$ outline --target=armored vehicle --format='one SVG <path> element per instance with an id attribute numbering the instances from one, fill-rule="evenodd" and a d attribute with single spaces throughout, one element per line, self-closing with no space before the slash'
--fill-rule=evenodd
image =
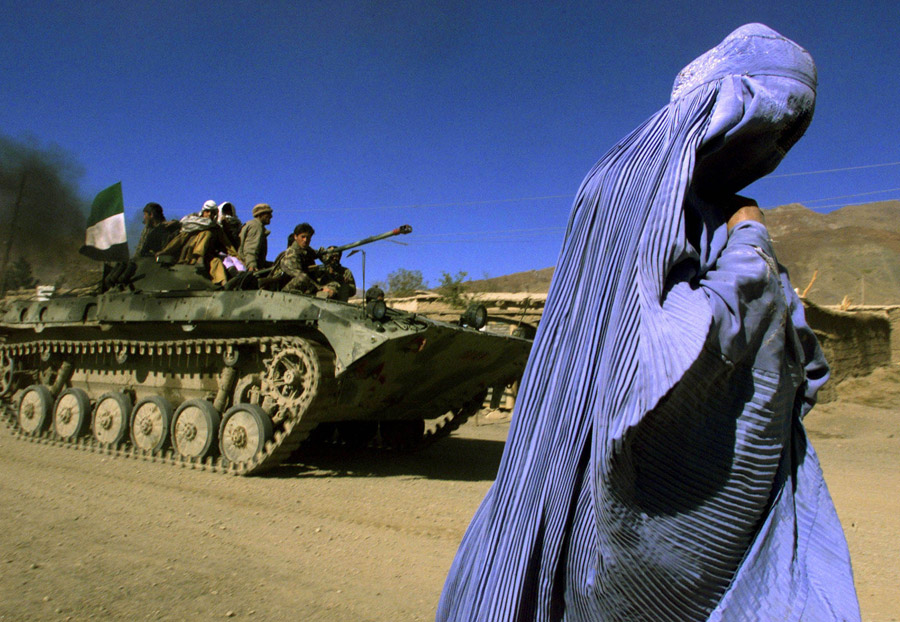
<path id="1" fill-rule="evenodd" d="M 485 390 L 515 381 L 523 372 L 531 341 L 481 332 L 483 309 L 472 309 L 456 323 L 439 322 L 385 307 L 382 301 L 353 304 L 285 292 L 257 289 L 228 291 L 214 286 L 196 267 L 144 258 L 127 263 L 104 291 L 39 300 L 7 300 L 0 314 L 0 397 L 10 428 L 22 438 L 234 474 L 255 474 L 280 464 L 310 436 L 333 443 L 411 447 L 447 434 L 481 406 Z"/>

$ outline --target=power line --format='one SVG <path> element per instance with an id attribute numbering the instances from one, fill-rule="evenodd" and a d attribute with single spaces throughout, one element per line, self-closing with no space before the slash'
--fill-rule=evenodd
<path id="1" fill-rule="evenodd" d="M 378 206 L 307 208 L 281 207 L 278 212 L 301 212 L 305 213 L 322 212 L 345 212 L 391 210 L 410 210 L 431 209 L 455 207 L 468 207 L 509 203 L 565 199 L 572 200 L 575 193 L 519 197 L 465 201 L 456 201 Z M 769 175 L 759 181 L 800 176 L 868 169 L 900 165 L 900 161 L 865 165 L 773 175 Z M 883 192 L 895 192 L 897 187 L 865 193 L 793 202 L 808 203 L 875 194 Z"/>
<path id="2" fill-rule="evenodd" d="M 552 195 L 468 201 L 435 203 L 372 207 L 313 208 L 281 208 L 280 211 L 291 212 L 326 212 L 349 211 L 372 211 L 394 209 L 421 209 L 471 206 L 557 199 L 571 199 L 575 195 L 568 194 L 564 195 Z M 797 203 L 810 203 L 878 194 L 880 193 L 900 191 L 899 187 L 867 192 L 814 199 L 791 201 Z M 786 177 L 852 170 L 881 166 L 900 165 L 900 162 L 865 166 L 787 174 L 779 176 L 770 175 L 766 179 L 777 177 Z"/>
<path id="3" fill-rule="evenodd" d="M 565 227 L 540 227 L 538 228 L 520 228 L 485 231 L 455 232 L 448 232 L 424 234 L 418 234 L 415 240 L 411 240 L 410 244 L 415 246 L 439 244 L 500 242 L 517 242 L 538 238 L 545 234 L 558 234 L 565 231 Z M 871 195 L 885 192 L 900 191 L 900 187 L 877 191 L 843 195 L 805 201 L 794 201 L 801 204 Z M 823 209 L 833 207 L 844 207 L 844 203 L 819 206 L 813 206 L 812 209 Z M 442 240 L 434 239 L 429 240 L 424 238 L 447 238 L 454 237 L 458 239 L 446 239 Z M 765 209 L 773 209 L 777 206 L 770 206 Z"/>
<path id="4" fill-rule="evenodd" d="M 411 242 L 409 246 L 415 247 L 444 244 L 494 244 L 505 243 L 520 244 L 523 242 L 542 238 L 542 236 L 531 235 L 533 236 L 522 236 L 499 238 L 472 238 L 453 240 L 439 240 Z"/>
<path id="5" fill-rule="evenodd" d="M 451 207 L 461 207 L 503 203 L 507 203 L 529 201 L 535 201 L 551 199 L 572 198 L 572 194 L 555 195 L 493 199 L 474 201 L 442 202 L 443 203 L 423 203 L 402 205 L 384 206 L 356 207 L 318 208 L 312 208 L 308 209 L 300 208 L 289 208 L 282 211 L 302 211 L 306 212 L 337 211 L 384 210 L 393 209 L 421 209 Z"/>
<path id="6" fill-rule="evenodd" d="M 315 208 L 304 210 L 300 208 L 289 208 L 285 211 L 308 211 L 312 212 L 331 211 L 346 211 L 396 209 L 420 209 L 450 207 L 459 207 L 542 200 L 561 199 L 574 199 L 574 193 L 562 194 L 469 201 L 463 201 L 432 203 L 418 203 L 414 204 L 372 207 Z M 877 168 L 900 165 L 900 161 L 890 162 L 839 168 L 769 175 L 761 180 L 830 173 Z M 897 191 L 893 188 L 885 190 L 848 196 L 860 196 L 882 192 Z M 807 202 L 832 200 L 832 198 L 814 199 Z"/>
<path id="7" fill-rule="evenodd" d="M 900 188 L 891 188 L 889 189 L 844 195 L 828 197 L 819 199 L 800 200 L 792 201 L 792 203 L 799 203 L 805 205 L 822 201 L 828 201 L 865 196 L 870 196 L 875 194 L 879 194 L 887 192 L 895 192 L 900 191 Z M 824 209 L 830 207 L 843 207 L 846 203 L 838 203 L 840 204 L 826 205 L 812 205 L 811 208 L 816 209 Z M 769 206 L 765 209 L 770 209 L 778 206 Z"/>
<path id="8" fill-rule="evenodd" d="M 769 175 L 764 179 L 769 179 L 790 177 L 829 173 L 876 168 L 878 167 L 895 166 L 900 165 L 900 161 L 892 162 L 858 166 L 829 169 L 824 169 L 812 171 Z"/>
<path id="9" fill-rule="evenodd" d="M 841 203 L 837 203 L 824 205 L 818 205 L 810 207 L 811 210 L 818 212 L 822 210 L 833 208 L 842 208 L 848 205 L 845 201 Z M 778 206 L 773 206 L 771 207 L 765 207 L 760 209 L 773 209 Z M 886 199 L 889 200 L 894 200 L 892 199 Z"/>
<path id="10" fill-rule="evenodd" d="M 482 245 L 500 243 L 509 243 L 520 244 L 533 241 L 549 239 L 554 240 L 562 239 L 565 230 L 560 230 L 551 234 L 523 234 L 507 235 L 500 233 L 493 235 L 489 235 L 479 236 L 475 235 L 453 239 L 435 240 L 418 240 L 410 242 L 410 247 L 416 247 L 447 244 L 477 244 Z"/>
<path id="11" fill-rule="evenodd" d="M 900 187 L 896 188 L 891 188 L 883 190 L 873 191 L 844 195 L 840 195 L 818 199 L 814 199 L 795 201 L 794 202 L 806 204 L 807 203 L 813 203 L 822 201 L 826 201 L 863 196 L 868 196 L 888 192 L 893 192 L 900 191 Z"/>
<path id="12" fill-rule="evenodd" d="M 565 230 L 565 227 L 543 227 L 539 228 L 522 228 L 487 231 L 459 232 L 446 232 L 440 233 L 418 234 L 416 238 L 427 237 L 443 237 L 454 236 L 475 235 L 525 233 L 558 232 Z"/>

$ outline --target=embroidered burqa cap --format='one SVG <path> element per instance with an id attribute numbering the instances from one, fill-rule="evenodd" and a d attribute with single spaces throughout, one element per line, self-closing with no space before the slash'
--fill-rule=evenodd
<path id="1" fill-rule="evenodd" d="M 772 170 L 809 125 L 815 101 L 816 71 L 809 53 L 763 24 L 748 24 L 680 71 L 668 104 L 608 151 L 587 175 L 576 196 L 546 306 L 520 389 L 497 479 L 473 519 L 450 570 L 438 608 L 438 621 L 669 620 L 743 619 L 758 612 L 762 619 L 859 619 L 847 548 L 814 454 L 799 423 L 827 376 L 827 366 L 761 223 L 741 223 L 729 234 L 722 208 L 738 190 Z"/>

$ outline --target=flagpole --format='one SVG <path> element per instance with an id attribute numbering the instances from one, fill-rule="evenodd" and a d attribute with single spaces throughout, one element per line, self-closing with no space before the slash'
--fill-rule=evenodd
<path id="1" fill-rule="evenodd" d="M 3 262 L 2 281 L 0 285 L 0 296 L 6 295 L 6 287 L 8 279 L 8 275 L 9 259 L 13 242 L 15 236 L 18 214 L 27 176 L 27 172 L 23 170 L 18 195 L 14 205 L 9 234 L 8 238 Z"/>

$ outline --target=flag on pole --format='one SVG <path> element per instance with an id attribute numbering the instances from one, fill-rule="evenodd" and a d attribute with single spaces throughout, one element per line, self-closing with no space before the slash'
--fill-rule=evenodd
<path id="1" fill-rule="evenodd" d="M 93 202 L 87 227 L 85 245 L 80 248 L 80 253 L 94 260 L 111 262 L 128 260 L 129 256 L 126 235 L 123 199 L 121 181 L 98 193 Z"/>

